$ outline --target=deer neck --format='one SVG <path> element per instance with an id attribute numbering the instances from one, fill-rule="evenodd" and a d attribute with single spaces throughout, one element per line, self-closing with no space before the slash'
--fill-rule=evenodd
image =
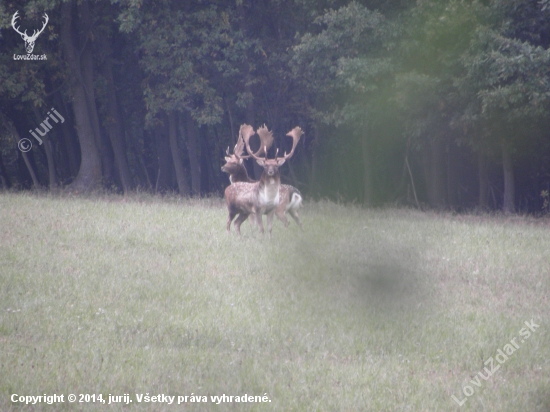
<path id="1" fill-rule="evenodd" d="M 245 167 L 243 165 L 239 165 L 239 166 L 235 172 L 230 175 L 230 179 L 231 183 L 240 182 L 253 182 L 249 177 Z"/>
<path id="2" fill-rule="evenodd" d="M 279 201 L 280 177 L 279 173 L 270 176 L 265 173 L 263 173 L 259 182 L 258 183 L 258 197 L 261 207 L 273 207 L 278 205 Z"/>
<path id="3" fill-rule="evenodd" d="M 245 166 L 239 163 L 228 162 L 222 167 L 222 171 L 229 174 L 229 179 L 231 184 L 239 182 L 243 182 L 254 183 L 255 180 L 250 179 L 247 172 Z"/>

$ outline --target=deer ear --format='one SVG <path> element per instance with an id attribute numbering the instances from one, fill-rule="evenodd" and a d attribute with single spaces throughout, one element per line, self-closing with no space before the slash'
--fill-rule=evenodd
<path id="1" fill-rule="evenodd" d="M 243 160 L 241 157 L 239 160 L 240 165 L 241 164 L 243 164 Z"/>
<path id="2" fill-rule="evenodd" d="M 264 159 L 256 159 L 257 163 L 262 167 L 266 166 L 265 165 L 265 163 Z"/>
<path id="3" fill-rule="evenodd" d="M 230 162 L 231 158 L 226 156 L 225 159 L 226 162 Z"/>
<path id="4" fill-rule="evenodd" d="M 278 158 L 277 160 L 277 164 L 279 167 L 283 165 L 285 163 L 285 159 L 283 158 Z"/>

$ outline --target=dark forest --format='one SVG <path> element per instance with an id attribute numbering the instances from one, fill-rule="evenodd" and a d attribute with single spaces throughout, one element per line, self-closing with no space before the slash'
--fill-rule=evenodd
<path id="1" fill-rule="evenodd" d="M 282 182 L 294 185 L 309 199 L 328 199 L 371 206 L 396 205 L 461 211 L 500 210 L 506 213 L 546 214 L 550 207 L 550 9 L 548 0 L 413 1 L 263 0 L 209 1 L 84 0 L 80 1 L 39 0 L 0 2 L 0 186 L 5 190 L 88 191 L 174 193 L 184 196 L 220 196 L 230 180 L 220 169 L 227 148 L 235 145 L 240 124 L 267 125 L 276 137 L 270 156 L 289 149 L 291 142 L 284 135 L 297 125 L 305 131 L 292 161 L 282 168 Z M 262 169 L 248 160 L 248 174 L 258 179 Z"/>

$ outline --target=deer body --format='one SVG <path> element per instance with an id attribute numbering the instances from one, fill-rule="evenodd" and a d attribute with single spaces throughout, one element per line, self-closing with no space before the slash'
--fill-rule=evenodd
<path id="1" fill-rule="evenodd" d="M 271 234 L 273 216 L 275 209 L 279 204 L 280 176 L 274 176 L 266 177 L 265 169 L 260 181 L 254 183 L 244 182 L 236 182 L 227 187 L 225 191 L 225 197 L 228 208 L 229 214 L 227 225 L 227 230 L 230 231 L 231 221 L 238 215 L 234 225 L 240 236 L 240 226 L 251 214 L 255 215 L 261 233 L 264 233 L 262 215 L 267 213 L 268 230 Z"/>
<path id="2" fill-rule="evenodd" d="M 271 159 L 257 157 L 262 150 L 267 155 L 267 146 L 271 144 L 273 137 L 265 126 L 257 130 L 262 143 L 260 150 L 256 153 L 252 153 L 249 144 L 250 137 L 255 133 L 250 125 L 241 125 L 240 136 L 243 140 L 249 153 L 264 170 L 259 181 L 254 183 L 242 181 L 233 183 L 225 189 L 225 197 L 229 214 L 227 228 L 229 233 L 232 220 L 238 215 L 234 225 L 240 236 L 240 225 L 247 219 L 250 214 L 254 214 L 261 233 L 264 233 L 262 215 L 267 214 L 268 233 L 271 235 L 273 215 L 280 202 L 280 174 L 278 168 L 284 164 L 293 154 L 300 137 L 303 133 L 299 127 L 292 130 L 288 135 L 293 137 L 293 147 L 290 153 L 281 158 Z M 241 159 L 236 146 L 235 155 L 242 167 Z M 241 174 L 241 178 L 249 180 L 248 175 Z M 285 226 L 289 225 L 287 220 Z"/>
<path id="3" fill-rule="evenodd" d="M 275 208 L 275 214 L 279 220 L 283 223 L 285 227 L 288 227 L 289 223 L 285 215 L 288 212 L 302 230 L 303 230 L 299 217 L 298 212 L 302 202 L 302 196 L 298 189 L 290 185 L 281 184 L 279 189 L 278 204 Z M 239 182 L 255 183 L 256 181 L 250 178 L 242 161 L 234 155 L 232 156 L 225 157 L 226 163 L 221 169 L 224 172 L 229 174 L 229 179 L 232 184 Z M 267 198 L 267 194 L 264 194 L 265 198 Z"/>
<path id="4" fill-rule="evenodd" d="M 227 223 L 227 231 L 230 232 L 231 223 L 236 215 L 237 218 L 234 223 L 234 227 L 240 236 L 240 225 L 247 219 L 249 215 L 255 213 L 256 184 L 245 182 L 235 182 L 226 188 L 225 193 L 225 198 L 228 209 L 229 215 Z"/>

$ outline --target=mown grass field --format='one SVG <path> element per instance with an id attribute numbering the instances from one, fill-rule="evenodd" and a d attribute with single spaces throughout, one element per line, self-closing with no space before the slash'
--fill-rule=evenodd
<path id="1" fill-rule="evenodd" d="M 168 198 L 100 196 L 93 198 L 55 197 L 0 193 L 0 411 L 138 411 L 511 411 L 550 412 L 550 220 L 521 217 L 477 216 L 425 213 L 400 209 L 372 210 L 326 203 L 307 203 L 301 212 L 305 230 L 302 234 L 293 221 L 287 230 L 275 219 L 272 240 L 262 238 L 256 228 L 244 222 L 242 239 L 225 234 L 226 210 L 220 199 L 182 200 Z M 517 347 L 491 376 L 475 385 L 471 380 L 514 338 Z M 129 395 L 132 404 L 67 403 L 67 394 L 101 394 L 108 403 L 108 395 Z M 183 396 L 208 396 L 208 403 L 138 403 L 136 394 Z M 65 394 L 65 403 L 26 406 L 11 402 L 12 395 Z M 210 396 L 223 395 L 266 395 L 271 403 L 211 403 Z M 539 327 L 524 340 L 520 332 L 532 319 Z"/>

